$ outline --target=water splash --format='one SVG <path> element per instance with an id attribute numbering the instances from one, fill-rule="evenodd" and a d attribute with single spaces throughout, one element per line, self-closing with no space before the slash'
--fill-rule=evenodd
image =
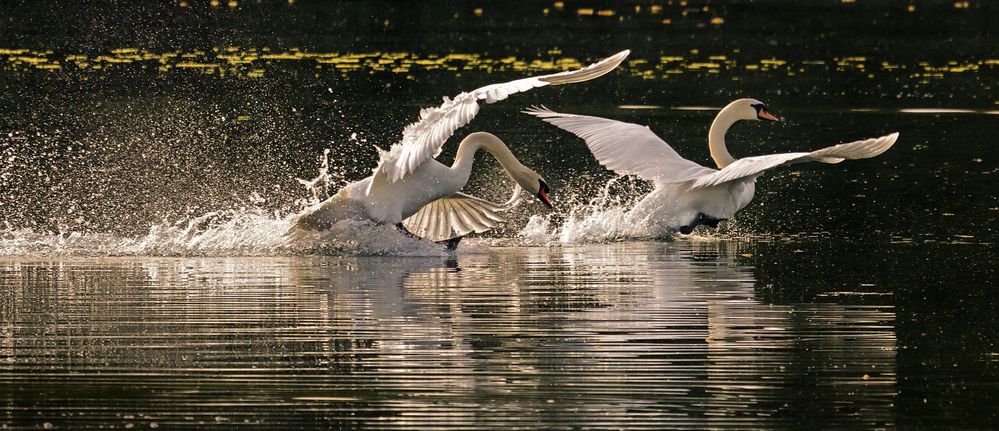
<path id="1" fill-rule="evenodd" d="M 530 245 L 569 245 L 614 242 L 632 240 L 673 240 L 678 236 L 671 227 L 651 215 L 635 214 L 635 204 L 649 193 L 642 181 L 629 177 L 616 177 L 609 180 L 597 194 L 587 202 L 573 206 L 563 220 L 557 220 L 558 215 L 532 216 L 517 235 L 520 240 Z M 693 234 L 683 236 L 694 241 L 740 238 L 754 235 L 751 230 L 733 220 L 728 220 L 715 229 L 699 226 Z"/>
<path id="2" fill-rule="evenodd" d="M 610 179 L 591 199 L 571 206 L 567 215 L 561 217 L 557 214 L 544 216 L 535 215 L 530 218 L 524 228 L 518 233 L 518 237 L 529 244 L 540 245 L 563 245 L 610 242 L 628 239 L 671 236 L 658 234 L 646 226 L 634 224 L 628 217 L 631 206 L 647 192 L 639 181 L 628 177 L 616 177 Z"/>
<path id="3" fill-rule="evenodd" d="M 410 256 L 442 256 L 447 254 L 440 245 L 406 236 L 392 227 L 368 221 L 344 220 L 326 230 L 293 236 L 287 235 L 298 214 L 281 217 L 257 208 L 218 211 L 176 223 L 158 223 L 153 225 L 147 234 L 134 237 L 76 231 L 56 232 L 37 232 L 30 229 L 0 228 L 0 255 L 13 256 L 271 256 L 294 255 L 387 255 Z"/>
<path id="4" fill-rule="evenodd" d="M 132 255 L 153 256 L 258 256 L 281 255 L 384 255 L 435 256 L 447 254 L 440 245 L 406 236 L 393 227 L 366 221 L 344 220 L 321 232 L 299 232 L 289 235 L 298 217 L 347 183 L 343 170 L 331 166 L 328 148 L 319 159 L 320 166 L 316 177 L 309 180 L 297 180 L 305 188 L 306 195 L 285 208 L 268 210 L 266 198 L 252 192 L 247 199 L 248 203 L 237 208 L 212 211 L 174 221 L 164 220 L 152 224 L 145 234 L 132 235 L 93 231 L 61 225 L 52 230 L 16 227 L 6 223 L 0 230 L 0 255 L 17 256 L 110 256 Z"/>
<path id="5" fill-rule="evenodd" d="M 319 165 L 317 175 L 310 179 L 296 179 L 304 190 L 299 199 L 275 209 L 273 203 L 257 193 L 250 193 L 242 206 L 152 223 L 146 232 L 136 235 L 88 230 L 61 224 L 55 229 L 36 229 L 7 225 L 0 229 L 0 255 L 33 256 L 269 256 L 296 255 L 370 255 L 439 256 L 447 254 L 440 245 L 406 236 L 394 228 L 368 221 L 344 220 L 323 231 L 293 231 L 296 220 L 348 183 L 346 172 L 330 160 L 331 150 L 327 149 L 316 159 Z M 491 245 L 568 245 L 612 242 L 639 239 L 672 240 L 675 232 L 650 217 L 641 218 L 632 213 L 635 204 L 649 192 L 648 183 L 629 177 L 617 177 L 609 179 L 588 201 L 581 190 L 577 196 L 567 196 L 561 206 L 568 212 L 532 215 L 514 238 L 485 237 L 463 242 L 461 253 L 476 253 Z M 740 229 L 731 220 L 717 231 L 700 228 L 687 239 L 738 238 Z"/>

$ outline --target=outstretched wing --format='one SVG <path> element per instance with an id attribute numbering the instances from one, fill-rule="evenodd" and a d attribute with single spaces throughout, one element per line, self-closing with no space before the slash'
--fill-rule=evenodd
<path id="1" fill-rule="evenodd" d="M 421 110 L 420 119 L 404 128 L 402 140 L 388 151 L 381 154 L 381 159 L 374 175 L 384 174 L 389 182 L 395 182 L 412 172 L 421 164 L 440 153 L 442 145 L 452 135 L 454 131 L 468 123 L 477 113 L 479 109 L 478 100 L 484 100 L 487 104 L 506 99 L 509 95 L 543 86 L 575 83 L 589 80 L 602 76 L 615 68 L 629 55 L 630 51 L 625 50 L 592 65 L 576 70 L 516 80 L 504 83 L 485 86 L 470 92 L 463 92 L 451 99 L 445 97 L 444 102 L 440 107 Z"/>
<path id="2" fill-rule="evenodd" d="M 597 160 L 603 165 L 621 175 L 633 175 L 660 183 L 685 182 L 701 176 L 712 174 L 717 171 L 683 158 L 664 141 L 654 134 L 649 127 L 597 117 L 561 113 L 557 113 L 542 107 L 536 107 L 523 112 L 538 117 L 583 139 Z"/>
<path id="3" fill-rule="evenodd" d="M 737 160 L 719 171 L 699 178 L 692 184 L 691 188 L 697 188 L 708 187 L 743 178 L 758 175 L 764 171 L 773 168 L 803 162 L 818 162 L 834 164 L 847 160 L 870 158 L 881 154 L 890 148 L 896 141 L 899 135 L 897 132 L 882 137 L 841 144 L 810 152 L 775 154 L 742 158 Z"/>
<path id="4" fill-rule="evenodd" d="M 423 238 L 438 241 L 446 240 L 474 232 L 479 233 L 487 231 L 506 221 L 500 214 L 510 209 L 509 202 L 505 204 L 497 204 L 486 200 L 462 193 L 457 193 L 448 197 L 438 199 L 424 206 L 416 213 L 403 221 L 405 228 L 412 233 Z M 519 194 L 519 188 L 514 194 Z"/>

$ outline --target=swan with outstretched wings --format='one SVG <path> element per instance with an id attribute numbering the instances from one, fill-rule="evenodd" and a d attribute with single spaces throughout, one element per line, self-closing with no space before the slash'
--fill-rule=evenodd
<path id="1" fill-rule="evenodd" d="M 457 244 L 455 239 L 472 232 L 482 232 L 494 228 L 504 221 L 501 213 L 515 205 L 522 190 L 532 193 L 544 204 L 550 207 L 549 186 L 539 174 L 520 163 L 505 144 L 497 136 L 483 132 L 472 133 L 460 142 L 453 165 L 447 166 L 435 160 L 445 143 L 457 129 L 469 123 L 479 110 L 479 102 L 492 103 L 506 99 L 510 95 L 540 87 L 576 83 L 597 78 L 615 69 L 628 55 L 630 51 L 622 51 L 601 61 L 579 69 L 489 85 L 445 99 L 439 107 L 422 110 L 418 121 L 406 126 L 401 140 L 386 151 L 381 152 L 379 163 L 371 176 L 346 186 L 332 197 L 310 209 L 297 218 L 293 231 L 326 229 L 342 219 L 361 219 L 395 225 L 412 234 L 437 241 L 450 240 L 449 248 Z M 481 149 L 491 153 L 517 185 L 510 200 L 501 205 L 460 192 L 470 178 L 474 154 Z"/>
<path id="2" fill-rule="evenodd" d="M 739 99 L 724 107 L 716 117 L 709 131 L 708 147 L 718 169 L 709 168 L 684 158 L 647 127 L 598 117 L 559 113 L 543 108 L 536 108 L 525 111 L 583 139 L 596 159 L 603 165 L 621 175 L 634 175 L 653 182 L 656 187 L 629 212 L 629 217 L 636 222 L 645 222 L 683 233 L 690 233 L 697 225 L 705 224 L 715 228 L 720 221 L 731 218 L 754 198 L 756 178 L 769 169 L 804 162 L 838 163 L 844 160 L 863 159 L 877 156 L 888 150 L 897 140 L 899 133 L 832 146 L 814 151 L 764 155 L 735 159 L 728 152 L 724 138 L 727 131 L 736 121 L 745 120 L 779 121 L 762 103 L 754 99 Z"/>

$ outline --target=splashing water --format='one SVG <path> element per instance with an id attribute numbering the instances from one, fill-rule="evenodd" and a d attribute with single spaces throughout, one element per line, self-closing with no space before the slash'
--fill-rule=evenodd
<path id="1" fill-rule="evenodd" d="M 634 213 L 635 204 L 647 195 L 648 191 L 643 188 L 640 180 L 635 180 L 629 177 L 616 177 L 609 180 L 596 196 L 583 204 L 574 206 L 566 217 L 559 224 L 552 215 L 543 216 L 535 215 L 530 218 L 524 228 L 517 233 L 518 237 L 526 243 L 534 245 L 567 245 L 611 242 L 638 239 L 673 240 L 676 235 L 673 229 L 648 215 Z M 733 219 L 723 223 L 717 230 L 699 226 L 695 233 L 686 237 L 696 240 L 741 237 L 747 234 Z"/>
<path id="2" fill-rule="evenodd" d="M 232 255 L 251 256 L 291 255 L 387 255 L 412 256 L 442 256 L 447 254 L 440 245 L 406 236 L 393 227 L 368 221 L 342 220 L 326 230 L 293 237 L 286 235 L 299 214 L 276 216 L 257 207 L 237 210 L 217 211 L 177 223 L 158 223 L 153 225 L 145 235 L 136 237 L 124 237 L 103 233 L 90 233 L 75 231 L 55 233 L 9 228 L 0 229 L 0 255 L 31 256 L 53 256 L 133 255 L 176 256 Z"/>
<path id="3" fill-rule="evenodd" d="M 586 202 L 572 207 L 560 224 L 553 219 L 553 215 L 543 216 L 533 215 L 525 226 L 517 235 L 529 244 L 546 245 L 561 244 L 565 245 L 616 241 L 635 238 L 662 237 L 667 235 L 657 235 L 642 223 L 636 224 L 629 218 L 629 209 L 644 193 L 639 189 L 640 185 L 628 177 L 616 177 L 609 180 L 592 199 Z"/>
<path id="4" fill-rule="evenodd" d="M 267 210 L 264 206 L 266 200 L 255 193 L 250 196 L 249 205 L 234 209 L 214 211 L 175 222 L 163 221 L 153 224 L 145 235 L 123 236 L 106 233 L 67 229 L 51 232 L 15 227 L 8 224 L 0 229 L 0 255 L 25 256 L 44 256 L 145 255 L 168 256 L 239 255 L 250 256 L 316 254 L 329 255 L 390 255 L 437 256 L 446 254 L 440 245 L 406 236 L 393 227 L 368 221 L 344 220 L 323 231 L 308 232 L 293 236 L 287 234 L 301 214 L 330 196 L 331 192 L 346 184 L 343 172 L 331 169 L 328 148 L 320 158 L 320 168 L 317 176 L 309 180 L 297 179 L 309 195 L 294 202 L 288 210 Z"/>
<path id="5" fill-rule="evenodd" d="M 288 235 L 299 216 L 322 202 L 348 183 L 344 170 L 330 163 L 331 149 L 325 149 L 317 161 L 319 165 L 316 178 L 295 180 L 304 187 L 304 196 L 280 209 L 267 209 L 267 200 L 256 193 L 250 193 L 247 204 L 238 208 L 213 211 L 175 221 L 165 220 L 152 224 L 144 234 L 133 236 L 66 228 L 55 231 L 41 231 L 8 225 L 0 229 L 0 255 L 31 256 L 136 256 L 198 256 L 349 255 L 439 256 L 447 254 L 440 245 L 406 236 L 393 227 L 368 221 L 344 220 L 323 231 L 296 231 L 296 235 Z M 611 242 L 634 239 L 673 239 L 674 232 L 651 219 L 638 217 L 631 213 L 635 203 L 648 193 L 647 184 L 629 177 L 617 177 L 609 179 L 595 196 L 587 201 L 567 202 L 568 212 L 531 216 L 515 238 L 485 238 L 463 242 L 462 253 L 475 253 L 491 245 L 568 245 Z M 717 231 L 701 229 L 691 237 L 696 240 L 736 235 L 738 228 L 730 221 Z"/>

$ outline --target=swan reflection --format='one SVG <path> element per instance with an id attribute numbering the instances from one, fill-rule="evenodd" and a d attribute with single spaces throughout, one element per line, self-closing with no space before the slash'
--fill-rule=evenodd
<path id="1" fill-rule="evenodd" d="M 456 258 L 345 257 L 341 258 L 233 258 L 8 260 L 0 263 L 0 368 L 4 369 L 0 399 L 18 422 L 65 409 L 87 416 L 91 405 L 198 421 L 204 405 L 231 404 L 229 420 L 267 420 L 300 425 L 327 423 L 327 418 L 368 411 L 370 418 L 342 419 L 344 426 L 375 423 L 391 427 L 477 423 L 492 424 L 481 412 L 499 413 L 506 423 L 579 425 L 600 416 L 607 426 L 623 425 L 640 414 L 655 426 L 698 427 L 781 424 L 805 416 L 832 420 L 862 410 L 868 425 L 893 424 L 895 338 L 892 307 L 830 303 L 769 304 L 759 299 L 753 267 L 734 259 L 746 245 L 727 241 L 684 241 L 672 243 L 629 243 L 567 248 L 501 248 Z M 37 390 L 58 390 L 69 403 L 38 399 Z"/>

